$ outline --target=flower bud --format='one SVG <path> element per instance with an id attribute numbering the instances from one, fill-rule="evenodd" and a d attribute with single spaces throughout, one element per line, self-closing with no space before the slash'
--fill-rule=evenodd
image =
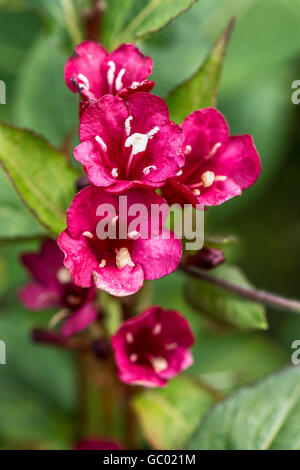
<path id="1" fill-rule="evenodd" d="M 218 249 L 210 248 L 206 248 L 204 247 L 194 255 L 185 258 L 184 264 L 188 265 L 192 265 L 202 269 L 208 270 L 213 268 L 225 262 L 225 256 L 222 250 Z"/>

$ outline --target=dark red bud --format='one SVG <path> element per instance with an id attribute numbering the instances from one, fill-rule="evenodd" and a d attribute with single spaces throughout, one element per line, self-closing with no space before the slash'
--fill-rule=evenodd
<path id="1" fill-rule="evenodd" d="M 98 359 L 105 360 L 109 357 L 110 351 L 110 349 L 108 341 L 104 338 L 96 340 L 94 340 L 91 345 L 92 350 L 95 355 Z"/>
<path id="2" fill-rule="evenodd" d="M 34 328 L 31 333 L 31 337 L 34 342 L 51 344 L 52 345 L 63 346 L 66 340 L 57 334 L 51 331 L 37 328 Z"/>
<path id="3" fill-rule="evenodd" d="M 223 263 L 226 259 L 224 254 L 222 250 L 218 249 L 208 248 L 203 248 L 198 252 L 194 255 L 186 257 L 184 263 L 184 264 L 188 265 L 192 265 L 202 269 L 208 270 L 218 266 Z"/>

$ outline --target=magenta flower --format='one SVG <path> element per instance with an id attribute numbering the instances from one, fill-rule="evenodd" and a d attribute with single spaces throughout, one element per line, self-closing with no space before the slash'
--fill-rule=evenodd
<path id="1" fill-rule="evenodd" d="M 75 445 L 75 450 L 122 450 L 122 449 L 119 444 L 113 441 L 109 441 L 105 440 L 95 437 L 88 437 L 77 442 L 76 447 Z"/>
<path id="2" fill-rule="evenodd" d="M 105 187 L 106 191 L 119 193 L 135 186 L 159 188 L 164 184 L 167 178 L 174 177 L 184 164 L 184 156 L 182 152 L 184 137 L 181 128 L 169 120 L 169 115 L 167 106 L 161 98 L 147 93 L 136 93 L 128 97 L 126 104 L 122 99 L 108 95 L 103 96 L 99 101 L 88 106 L 81 118 L 80 127 L 80 139 L 82 143 L 74 149 L 75 159 L 82 163 L 89 179 L 96 186 Z"/>
<path id="3" fill-rule="evenodd" d="M 62 336 L 69 336 L 85 328 L 96 319 L 98 313 L 93 303 L 95 296 L 95 290 L 92 286 L 90 289 L 83 289 L 73 284 L 69 273 L 63 264 L 63 254 L 59 249 L 56 242 L 52 240 L 48 240 L 43 243 L 40 253 L 29 253 L 22 255 L 22 262 L 33 277 L 33 281 L 23 287 L 19 292 L 20 300 L 28 310 L 38 310 L 61 307 L 64 320 L 61 330 Z"/>
<path id="4" fill-rule="evenodd" d="M 222 114 L 214 108 L 206 108 L 194 112 L 185 119 L 182 125 L 185 137 L 184 152 L 186 158 L 184 167 L 177 177 L 169 180 L 163 190 L 164 197 L 170 202 L 189 203 L 210 206 L 218 205 L 237 195 L 241 195 L 243 190 L 252 185 L 259 176 L 261 169 L 260 159 L 250 135 L 229 136 L 228 124 Z"/>
<path id="5" fill-rule="evenodd" d="M 61 233 L 58 239 L 58 245 L 65 254 L 64 264 L 69 269 L 74 283 L 82 287 L 90 287 L 95 283 L 96 287 L 116 296 L 126 296 L 134 293 L 142 287 L 145 279 L 157 279 L 170 273 L 176 269 L 181 257 L 181 242 L 170 231 L 171 239 L 161 239 L 167 231 L 162 227 L 168 214 L 164 215 L 158 226 L 158 233 L 151 233 L 150 218 L 146 217 L 142 220 L 142 229 L 138 227 L 128 232 L 126 227 L 123 240 L 119 237 L 119 231 L 123 226 L 124 216 L 128 215 L 128 228 L 135 218 L 128 213 L 133 204 L 141 204 L 150 215 L 152 203 L 160 205 L 166 202 L 155 192 L 138 189 L 129 190 L 123 197 L 127 198 L 127 207 L 119 210 L 119 197 L 94 186 L 88 186 L 80 191 L 73 200 L 67 212 L 67 229 Z M 107 225 L 113 234 L 106 239 L 101 239 L 97 236 L 99 224 Z M 103 208 L 105 214 L 96 215 L 98 206 Z"/>
<path id="6" fill-rule="evenodd" d="M 145 79 L 151 74 L 153 66 L 153 62 L 151 58 L 143 55 L 133 44 L 123 44 L 110 54 L 98 43 L 91 41 L 86 41 L 76 46 L 73 56 L 68 59 L 65 65 L 64 75 L 67 86 L 74 92 L 80 92 L 82 96 L 88 99 L 98 99 L 107 94 L 118 95 L 125 98 L 132 93 L 138 91 L 149 91 L 154 87 L 154 82 Z"/>
<path id="7" fill-rule="evenodd" d="M 194 362 L 189 348 L 194 344 L 194 338 L 186 319 L 174 310 L 164 310 L 157 306 L 152 306 L 140 315 L 124 322 L 116 333 L 112 338 L 112 344 L 120 378 L 123 382 L 147 387 L 166 386 L 167 380 L 175 376 Z"/>

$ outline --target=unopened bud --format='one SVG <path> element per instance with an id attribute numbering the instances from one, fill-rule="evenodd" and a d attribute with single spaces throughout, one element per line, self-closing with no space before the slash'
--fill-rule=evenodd
<path id="1" fill-rule="evenodd" d="M 205 247 L 198 251 L 195 255 L 189 256 L 185 258 L 184 264 L 188 265 L 192 265 L 202 269 L 208 270 L 218 266 L 224 262 L 226 258 L 222 250 L 218 249 L 210 248 Z"/>
<path id="2" fill-rule="evenodd" d="M 91 345 L 92 350 L 96 357 L 101 360 L 105 360 L 109 357 L 110 351 L 110 349 L 108 341 L 104 338 L 100 339 L 98 339 L 93 341 Z"/>

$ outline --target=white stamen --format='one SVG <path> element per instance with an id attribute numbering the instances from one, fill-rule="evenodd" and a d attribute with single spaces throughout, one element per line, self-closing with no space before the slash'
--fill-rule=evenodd
<path id="1" fill-rule="evenodd" d="M 143 170 L 144 175 L 148 176 L 150 173 L 151 169 L 155 170 L 158 168 L 154 165 L 150 165 L 146 167 Z"/>
<path id="2" fill-rule="evenodd" d="M 214 172 L 210 171 L 206 171 L 202 174 L 201 179 L 204 188 L 210 187 L 214 182 L 215 176 Z"/>
<path id="3" fill-rule="evenodd" d="M 127 235 L 129 239 L 136 239 L 136 238 L 139 234 L 140 233 L 135 230 L 134 230 L 130 232 L 129 231 Z"/>
<path id="4" fill-rule="evenodd" d="M 104 260 L 103 258 L 99 264 L 100 269 L 101 268 L 105 267 L 107 262 L 106 262 L 105 258 Z"/>
<path id="5" fill-rule="evenodd" d="M 92 239 L 94 238 L 93 234 L 89 231 L 84 231 L 82 235 L 88 238 Z"/>
<path id="6" fill-rule="evenodd" d="M 227 180 L 227 176 L 223 175 L 216 175 L 215 177 L 215 181 L 219 181 L 223 182 L 221 181 L 225 181 Z"/>
<path id="7" fill-rule="evenodd" d="M 131 354 L 130 357 L 130 361 L 132 362 L 136 362 L 138 358 L 137 354 Z"/>
<path id="8" fill-rule="evenodd" d="M 79 84 L 80 88 L 82 88 L 88 90 L 89 90 L 89 81 L 86 76 L 82 75 L 84 74 L 79 73 L 78 75 L 78 79 L 83 83 Z"/>
<path id="9" fill-rule="evenodd" d="M 179 170 L 177 174 L 175 175 L 178 177 L 182 175 L 183 174 L 183 170 Z"/>
<path id="10" fill-rule="evenodd" d="M 112 225 L 116 225 L 117 222 L 119 217 L 118 215 L 117 215 L 113 217 L 110 221 Z"/>
<path id="11" fill-rule="evenodd" d="M 140 82 L 136 81 L 134 81 L 134 83 L 133 81 L 130 87 L 130 88 L 135 89 L 140 85 Z"/>
<path id="12" fill-rule="evenodd" d="M 98 282 L 101 278 L 100 275 L 95 271 L 92 272 L 93 280 L 96 285 L 96 287 Z"/>
<path id="13" fill-rule="evenodd" d="M 178 346 L 178 345 L 175 341 L 174 343 L 170 343 L 165 346 L 165 349 L 171 351 L 169 350 L 173 350 L 177 348 Z"/>
<path id="14" fill-rule="evenodd" d="M 160 127 L 156 126 L 146 134 L 150 137 L 148 138 L 152 138 L 159 130 L 159 128 Z"/>
<path id="15" fill-rule="evenodd" d="M 107 147 L 105 143 L 100 136 L 97 135 L 95 138 L 95 139 L 97 142 L 106 153 L 107 151 Z"/>
<path id="16" fill-rule="evenodd" d="M 208 159 L 212 157 L 216 152 L 218 149 L 222 144 L 219 142 L 217 142 L 213 147 L 210 152 L 207 156 L 206 159 Z"/>
<path id="17" fill-rule="evenodd" d="M 162 329 L 162 325 L 159 323 L 158 323 L 154 326 L 153 330 L 153 334 L 156 335 L 160 334 Z"/>
<path id="18" fill-rule="evenodd" d="M 118 168 L 113 168 L 111 172 L 111 174 L 112 176 L 117 178 L 118 176 Z"/>
<path id="19" fill-rule="evenodd" d="M 134 338 L 131 332 L 127 332 L 126 335 L 126 341 L 130 344 L 132 344 L 134 342 Z"/>
<path id="20" fill-rule="evenodd" d="M 159 373 L 168 368 L 168 363 L 166 359 L 162 357 L 151 358 L 151 362 L 156 372 Z"/>
<path id="21" fill-rule="evenodd" d="M 199 189 L 195 189 L 192 191 L 195 196 L 200 196 L 201 193 Z"/>
<path id="22" fill-rule="evenodd" d="M 132 146 L 132 155 L 135 155 L 141 152 L 145 151 L 149 139 L 151 139 L 159 130 L 159 128 L 160 127 L 156 126 L 146 134 L 139 133 L 135 133 L 126 138 L 125 145 L 126 148 Z"/>
<path id="23" fill-rule="evenodd" d="M 128 116 L 125 121 L 125 131 L 127 136 L 129 136 L 131 131 L 131 122 L 133 118 L 132 116 Z"/>
<path id="24" fill-rule="evenodd" d="M 136 155 L 137 154 L 144 151 L 146 149 L 148 141 L 148 134 L 134 133 L 126 139 L 125 143 L 125 147 L 129 147 L 132 146 L 132 155 Z"/>
<path id="25" fill-rule="evenodd" d="M 53 328 L 64 319 L 69 315 L 69 310 L 66 308 L 62 308 L 64 309 L 59 310 L 50 320 L 48 324 L 49 328 Z"/>
<path id="26" fill-rule="evenodd" d="M 91 59 L 93 57 L 92 54 L 88 54 L 87 57 L 89 59 Z"/>
<path id="27" fill-rule="evenodd" d="M 107 72 L 107 80 L 109 85 L 112 86 L 114 79 L 116 67 L 115 63 L 113 61 L 109 61 L 108 64 L 109 68 Z"/>
<path id="28" fill-rule="evenodd" d="M 61 284 L 66 284 L 70 282 L 71 282 L 71 276 L 69 272 L 65 267 L 62 267 L 57 271 L 56 276 L 58 280 Z"/>
<path id="29" fill-rule="evenodd" d="M 121 269 L 128 265 L 128 266 L 132 267 L 136 266 L 135 265 L 132 260 L 129 252 L 127 248 L 125 247 L 124 247 L 117 251 L 116 258 L 116 264 L 119 269 Z"/>
<path id="30" fill-rule="evenodd" d="M 190 145 L 186 145 L 185 149 L 184 150 L 184 154 L 187 155 L 191 153 L 192 151 L 192 146 Z"/>
<path id="31" fill-rule="evenodd" d="M 126 71 L 125 67 L 124 69 L 123 67 L 118 74 L 116 79 L 115 82 L 115 88 L 117 92 L 123 88 L 122 78 L 124 75 Z"/>

